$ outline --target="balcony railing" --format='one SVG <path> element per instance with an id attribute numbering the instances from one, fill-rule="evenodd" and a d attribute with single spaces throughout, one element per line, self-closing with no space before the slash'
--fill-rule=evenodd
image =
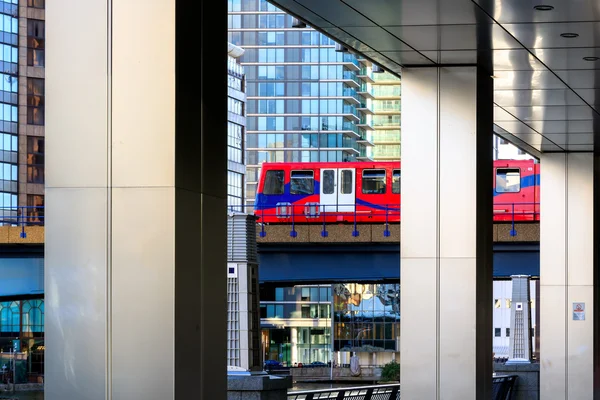
<path id="1" fill-rule="evenodd" d="M 379 73 L 373 74 L 373 78 L 375 82 L 387 82 L 396 81 L 400 82 L 400 78 L 397 77 L 387 72 L 382 72 L 384 73 Z"/>
<path id="2" fill-rule="evenodd" d="M 368 87 L 370 86 L 366 83 L 362 83 L 359 88 L 357 92 L 366 93 L 372 96 L 374 95 L 374 91 L 373 87 Z"/>
<path id="3" fill-rule="evenodd" d="M 345 70 L 342 74 L 343 79 L 352 81 L 358 86 L 359 84 L 358 79 L 355 72 Z"/>
<path id="4" fill-rule="evenodd" d="M 382 104 L 375 101 L 373 106 L 373 110 L 376 112 L 400 112 L 401 110 L 401 106 L 400 104 L 394 105 L 382 105 Z"/>
<path id="5" fill-rule="evenodd" d="M 389 85 L 391 86 L 375 86 L 373 90 L 373 95 L 376 97 L 397 97 L 401 96 L 401 87 L 399 86 L 393 86 Z"/>
<path id="6" fill-rule="evenodd" d="M 395 118 L 373 118 L 373 126 L 377 127 L 398 126 L 400 125 L 400 117 L 398 116 L 392 116 Z"/>
<path id="7" fill-rule="evenodd" d="M 358 67 L 360 66 L 358 61 L 356 57 L 352 54 L 347 53 L 343 53 L 343 62 L 349 62 L 353 64 Z"/>
<path id="8" fill-rule="evenodd" d="M 343 113 L 346 114 L 351 114 L 355 116 L 357 115 L 357 108 L 351 105 L 345 104 L 343 106 Z"/>
<path id="9" fill-rule="evenodd" d="M 365 67 L 362 67 L 358 73 L 359 76 L 364 77 L 370 81 L 373 81 L 373 74 L 371 70 Z"/>

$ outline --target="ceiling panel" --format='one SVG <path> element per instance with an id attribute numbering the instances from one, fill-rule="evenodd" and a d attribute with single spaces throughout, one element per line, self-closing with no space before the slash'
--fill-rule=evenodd
<path id="1" fill-rule="evenodd" d="M 401 41 L 395 36 L 380 27 L 344 27 L 344 30 L 361 41 L 362 42 L 371 47 L 375 47 L 379 51 L 394 51 L 413 50 L 412 48 Z"/>
<path id="2" fill-rule="evenodd" d="M 303 0 L 297 2 L 318 15 L 332 24 L 339 27 L 358 26 L 377 26 L 367 18 L 346 5 L 342 2 L 338 2 L 334 8 L 329 1 L 315 0 Z"/>
<path id="3" fill-rule="evenodd" d="M 547 120 L 543 121 L 537 120 L 539 121 L 527 121 L 527 124 L 537 131 L 543 133 L 544 135 L 549 134 L 555 134 L 572 133 L 576 134 L 583 133 L 589 133 L 593 132 L 593 120 L 589 120 L 569 121 L 565 120 L 559 121 L 555 121 Z"/>
<path id="4" fill-rule="evenodd" d="M 493 1 L 485 0 L 473 0 L 484 9 L 500 24 L 536 22 L 557 22 L 580 21 L 596 21 L 600 20 L 600 4 L 595 0 L 549 0 L 536 2 L 519 0 L 497 0 Z M 539 11 L 534 9 L 534 6 L 540 4 L 548 4 L 555 8 L 550 11 Z"/>
<path id="5" fill-rule="evenodd" d="M 481 39 L 481 25 L 471 24 L 467 25 L 440 25 L 418 26 L 388 26 L 384 28 L 392 33 L 417 50 L 423 51 L 440 50 L 466 50 L 511 49 L 517 49 L 522 48 L 514 38 L 498 25 L 489 24 L 483 26 L 488 30 L 491 39 L 486 42 Z"/>
<path id="6" fill-rule="evenodd" d="M 526 24 L 504 24 L 503 27 L 523 45 L 528 48 L 539 48 L 596 47 L 600 42 L 600 25 L 596 22 L 579 22 L 575 23 L 548 23 Z M 561 36 L 561 34 L 576 34 L 580 36 L 573 38 L 566 38 Z"/>
<path id="7" fill-rule="evenodd" d="M 543 63 L 549 68 L 553 70 L 577 70 L 600 69 L 600 52 L 600 48 L 597 47 L 593 48 L 573 48 L 551 49 L 531 49 L 532 53 Z M 598 57 L 599 60 L 593 61 L 588 61 L 584 60 L 584 57 Z"/>
<path id="8" fill-rule="evenodd" d="M 556 144 L 561 145 L 593 145 L 594 138 L 592 133 L 588 133 L 586 134 L 545 134 L 544 137 L 550 141 Z"/>
<path id="9" fill-rule="evenodd" d="M 494 72 L 504 70 L 547 70 L 548 68 L 526 49 L 514 49 L 510 50 L 493 50 L 493 58 Z"/>
<path id="10" fill-rule="evenodd" d="M 500 106 L 504 107 L 519 106 L 550 106 L 573 105 L 582 105 L 586 104 L 569 89 L 554 89 L 550 90 L 494 90 L 494 102 Z"/>
<path id="11" fill-rule="evenodd" d="M 574 89 L 587 88 L 600 88 L 600 69 L 592 69 L 590 70 L 552 70 L 552 72 L 565 82 L 568 86 Z"/>
<path id="12" fill-rule="evenodd" d="M 593 110 L 589 107 L 584 105 L 582 106 L 536 106 L 514 107 L 504 107 L 505 110 L 519 119 L 524 121 L 559 120 L 569 120 L 573 121 L 578 120 L 585 120 L 592 119 L 594 114 Z"/>
<path id="13" fill-rule="evenodd" d="M 547 70 L 532 70 L 528 71 L 520 70 L 514 71 L 504 70 L 494 72 L 494 90 L 507 90 L 511 89 L 515 90 L 528 89 L 563 89 L 567 88 L 564 82 L 553 73 Z"/>
<path id="14" fill-rule="evenodd" d="M 415 51 L 397 51 L 395 52 L 365 52 L 364 54 L 368 57 L 374 61 L 379 62 L 383 65 L 387 65 L 389 59 L 401 65 L 428 65 L 433 66 L 435 63 L 420 53 Z"/>
<path id="15" fill-rule="evenodd" d="M 482 13 L 480 8 L 470 0 L 405 0 L 401 1 L 395 0 L 342 0 L 341 2 L 352 7 L 359 12 L 373 20 L 382 26 L 404 25 L 473 24 L 481 20 Z M 323 1 L 324 4 L 331 5 L 331 1 Z M 490 22 L 489 18 L 486 18 L 486 22 Z"/>
<path id="16" fill-rule="evenodd" d="M 356 51 L 361 53 L 368 52 L 374 52 L 375 50 L 358 39 L 352 36 L 345 31 L 339 28 L 326 28 L 322 30 L 329 35 L 336 38 L 339 43 L 345 44 Z"/>

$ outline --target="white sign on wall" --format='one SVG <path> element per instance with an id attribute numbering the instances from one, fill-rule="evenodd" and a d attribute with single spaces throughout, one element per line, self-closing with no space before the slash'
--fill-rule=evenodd
<path id="1" fill-rule="evenodd" d="M 573 320 L 585 320 L 585 303 L 581 302 L 574 302 L 573 305 Z"/>

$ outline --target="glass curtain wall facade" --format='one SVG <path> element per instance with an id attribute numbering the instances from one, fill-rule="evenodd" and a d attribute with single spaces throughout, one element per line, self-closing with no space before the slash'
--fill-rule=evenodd
<path id="1" fill-rule="evenodd" d="M 363 112 L 361 105 L 366 100 L 357 92 L 364 80 L 359 77 L 360 65 L 354 55 L 346 52 L 335 52 L 335 42 L 311 28 L 292 28 L 292 17 L 264 0 L 229 0 L 229 42 L 244 48 L 245 52 L 240 59 L 245 70 L 247 82 L 247 203 L 253 205 L 261 162 L 353 161 L 366 154 L 364 140 L 366 133 L 360 122 L 371 123 L 371 114 Z"/>
<path id="2" fill-rule="evenodd" d="M 0 380 L 4 383 L 8 378 L 11 382 L 22 383 L 41 383 L 44 372 L 44 299 L 28 299 L 0 302 L 0 365 L 12 366 L 0 370 Z"/>
<path id="3" fill-rule="evenodd" d="M 18 198 L 18 180 L 19 146 L 18 137 L 19 129 L 18 122 L 19 112 L 18 108 L 19 80 L 19 11 L 18 0 L 2 0 L 0 4 L 0 81 L 0 215 L 3 224 L 10 223 L 17 214 Z"/>
<path id="4" fill-rule="evenodd" d="M 321 365 L 329 363 L 333 358 L 338 365 L 349 364 L 351 352 L 366 353 L 363 358 L 366 364 L 373 363 L 371 355 L 378 354 L 374 359 L 382 363 L 395 357 L 399 353 L 400 325 L 400 283 L 342 283 L 330 285 L 298 285 L 292 286 L 262 285 L 260 294 L 261 298 L 261 322 L 264 356 L 265 360 L 278 360 L 286 366 L 309 365 Z"/>
<path id="5" fill-rule="evenodd" d="M 227 130 L 228 138 L 227 142 L 228 146 L 228 196 L 227 203 L 230 211 L 244 212 L 244 195 L 245 189 L 244 185 L 246 170 L 245 164 L 246 160 L 245 149 L 246 111 L 246 82 L 243 68 L 239 63 L 238 57 L 243 54 L 244 50 L 229 43 L 228 46 L 229 51 L 228 62 L 228 123 Z"/>

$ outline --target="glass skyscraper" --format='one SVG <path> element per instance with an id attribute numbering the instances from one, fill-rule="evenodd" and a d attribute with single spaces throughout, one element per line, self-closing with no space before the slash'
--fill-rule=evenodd
<path id="1" fill-rule="evenodd" d="M 366 149 L 373 145 L 370 134 L 374 131 L 371 86 L 368 77 L 373 75 L 370 64 L 367 60 L 359 61 L 356 56 L 348 52 L 336 51 L 336 43 L 324 35 L 310 28 L 293 28 L 293 18 L 264 0 L 229 0 L 229 25 L 228 42 L 244 47 L 245 53 L 240 59 L 246 73 L 247 89 L 247 203 L 253 204 L 261 162 L 289 162 L 369 160 L 372 156 Z"/>

